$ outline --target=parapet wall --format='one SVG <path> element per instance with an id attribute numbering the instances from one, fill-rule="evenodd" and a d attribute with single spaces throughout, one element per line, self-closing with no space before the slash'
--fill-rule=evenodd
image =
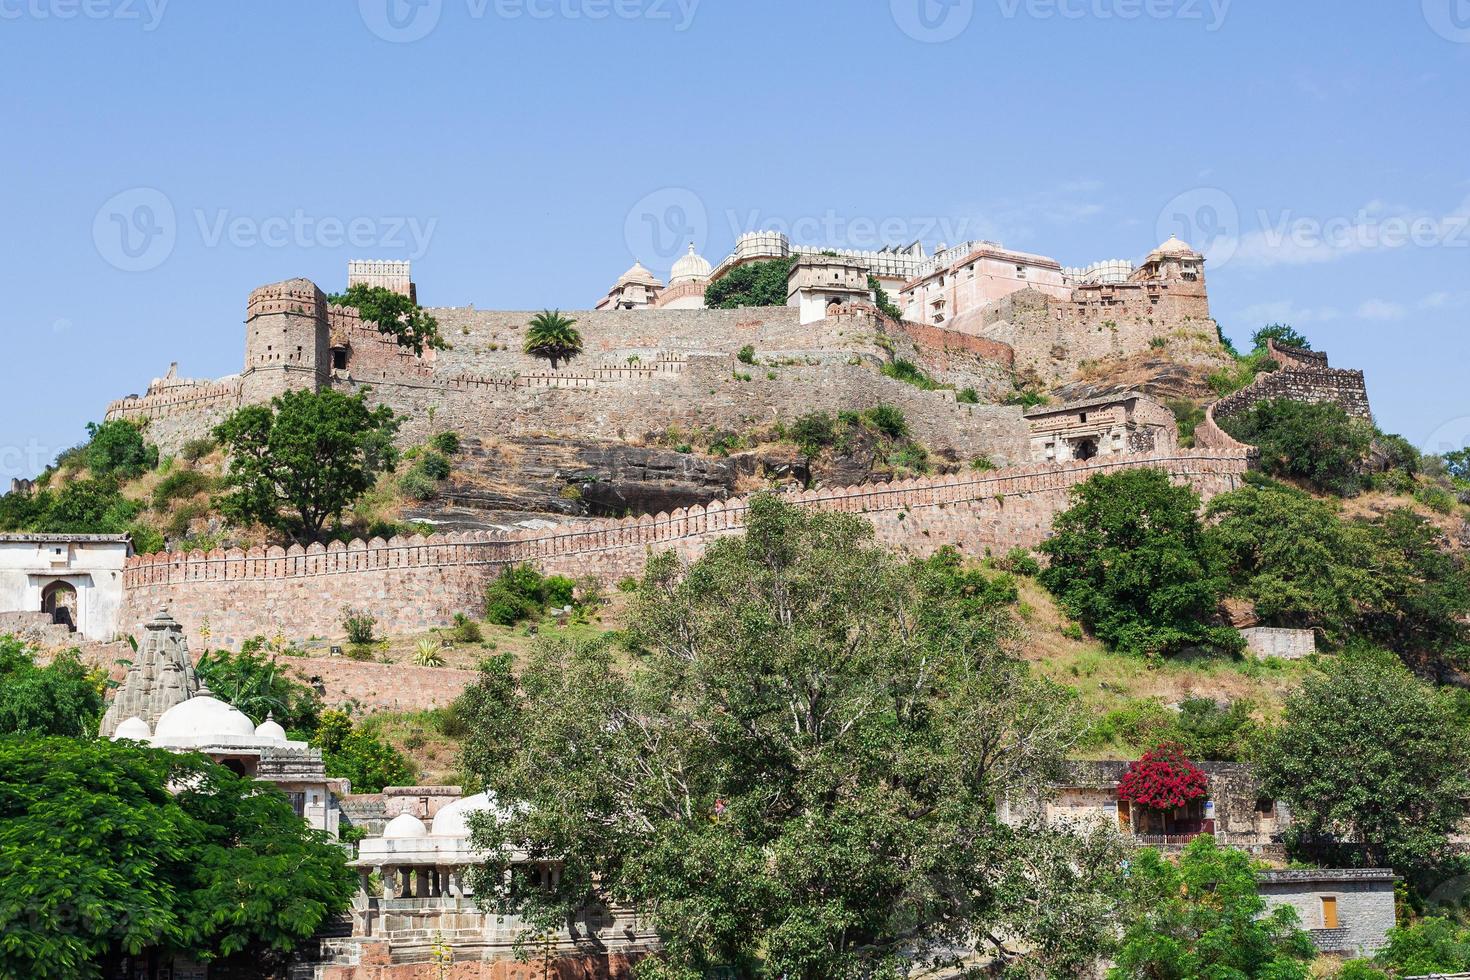
<path id="1" fill-rule="evenodd" d="M 203 642 L 198 631 L 207 621 L 213 644 L 234 648 L 253 635 L 340 636 L 344 606 L 375 615 L 383 633 L 409 634 L 449 624 L 456 613 L 479 613 L 485 586 L 509 563 L 533 563 L 547 573 L 597 576 L 608 583 L 641 572 L 650 551 L 672 550 L 690 560 L 711 541 L 743 530 L 750 500 L 743 497 L 663 514 L 619 521 L 597 521 L 553 529 L 354 541 L 350 544 L 140 556 L 130 560 L 124 575 L 124 630 L 166 606 L 188 628 L 194 643 Z M 1100 473 L 1144 467 L 1163 468 L 1178 482 L 1191 485 L 1206 499 L 1238 487 L 1250 461 L 1245 453 L 1185 451 L 1057 465 L 1034 464 L 1006 470 L 784 494 L 783 499 L 800 506 L 862 515 L 873 523 L 878 542 L 920 555 L 950 544 L 973 556 L 1037 545 L 1049 535 L 1054 516 L 1068 506 L 1071 488 Z"/>
<path id="2" fill-rule="evenodd" d="M 1351 417 L 1371 423 L 1373 418 L 1362 371 L 1330 368 L 1325 353 L 1277 347 L 1273 341 L 1268 341 L 1268 350 L 1280 367 L 1277 371 L 1258 375 L 1247 387 L 1215 403 L 1212 414 L 1215 419 L 1226 418 L 1249 411 L 1251 407 L 1260 402 L 1273 399 L 1283 399 L 1318 404 L 1336 404 Z"/>

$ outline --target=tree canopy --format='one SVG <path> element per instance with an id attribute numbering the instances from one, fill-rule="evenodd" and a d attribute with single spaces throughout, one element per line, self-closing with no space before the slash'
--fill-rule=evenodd
<path id="1" fill-rule="evenodd" d="M 475 839 L 493 853 L 480 881 L 511 884 L 492 901 L 543 926 L 562 922 L 571 910 L 604 902 L 635 903 L 665 943 L 644 977 L 691 978 L 716 965 L 794 979 L 870 976 L 974 941 L 1005 959 L 1029 944 L 1028 959 L 1066 975 L 1097 954 L 1107 926 L 1118 851 L 1114 837 L 1002 824 L 997 806 L 1037 798 L 1077 735 L 1072 699 L 1010 656 L 1010 615 L 983 602 L 967 606 L 921 584 L 937 570 L 906 562 L 873 544 L 871 526 L 848 515 L 804 512 L 766 496 L 757 496 L 744 535 L 720 540 L 689 567 L 667 554 L 654 558 L 635 596 L 624 658 L 605 645 L 544 639 L 515 685 L 504 662 L 489 666 L 468 708 L 474 772 L 505 804 L 506 820 L 479 823 Z M 532 856 L 562 860 L 562 875 L 549 891 L 509 855 L 523 845 Z"/>
<path id="2" fill-rule="evenodd" d="M 1284 398 L 1263 400 L 1252 405 L 1248 411 L 1218 420 L 1221 427 L 1236 439 L 1260 448 L 1262 470 L 1273 476 L 1301 480 L 1320 492 L 1349 496 L 1359 493 L 1364 483 L 1361 469 L 1375 436 L 1371 424 L 1350 417 L 1340 406 L 1328 403 L 1307 403 Z"/>
<path id="3" fill-rule="evenodd" d="M 83 451 L 83 458 L 89 471 L 96 478 L 115 476 L 126 479 L 134 478 L 157 467 L 159 459 L 158 448 L 145 442 L 141 428 L 132 422 L 120 419 L 101 423 L 89 423 L 87 428 L 90 438 Z"/>
<path id="4" fill-rule="evenodd" d="M 733 268 L 720 278 L 710 283 L 706 292 L 706 306 L 711 309 L 730 309 L 746 307 L 786 306 L 789 293 L 788 288 L 791 271 L 796 261 L 795 257 L 750 263 Z"/>
<path id="5" fill-rule="evenodd" d="M 364 322 L 374 324 L 381 334 L 392 337 L 396 343 L 421 356 L 425 349 L 446 349 L 448 345 L 442 337 L 436 318 L 422 310 L 411 297 L 387 288 L 359 283 L 352 286 L 343 294 L 334 294 L 327 299 L 333 304 L 355 308 Z"/>
<path id="6" fill-rule="evenodd" d="M 105 677 L 86 669 L 73 653 L 61 654 L 45 667 L 36 666 L 33 651 L 14 637 L 0 636 L 0 735 L 91 737 L 95 735 L 103 707 L 102 689 Z"/>
<path id="7" fill-rule="evenodd" d="M 575 328 L 576 320 L 566 316 L 558 310 L 538 313 L 529 322 L 524 348 L 525 352 L 550 361 L 553 370 L 557 369 L 561 361 L 569 361 L 582 352 L 584 344 L 581 334 Z"/>
<path id="8" fill-rule="evenodd" d="M 1252 336 L 1253 348 L 1257 351 L 1267 350 L 1267 341 L 1272 340 L 1279 346 L 1305 350 L 1311 350 L 1311 342 L 1290 325 L 1282 323 L 1273 323 L 1256 330 Z"/>
<path id="9" fill-rule="evenodd" d="M 339 848 L 319 832 L 308 830 L 283 794 L 237 776 L 201 757 L 100 740 L 2 737 L 0 749 L 0 974 L 47 980 L 89 980 L 115 974 L 124 956 L 183 954 L 206 962 L 230 957 L 257 964 L 283 954 L 314 934 L 326 919 L 346 909 L 355 883 Z"/>
<path id="10" fill-rule="evenodd" d="M 1174 486 L 1165 473 L 1151 468 L 1095 476 L 1072 490 L 1072 507 L 1055 519 L 1052 537 L 1038 549 L 1051 559 L 1040 579 L 1066 610 L 1112 648 L 1131 653 L 1168 655 L 1193 645 L 1234 651 L 1241 643 L 1233 630 L 1210 624 L 1228 584 L 1219 553 L 1209 539 L 1199 515 L 1200 499 L 1191 488 Z"/>
<path id="11" fill-rule="evenodd" d="M 1293 820 L 1286 837 L 1295 853 L 1336 866 L 1390 867 L 1407 875 L 1443 866 L 1453 854 L 1449 838 L 1466 815 L 1470 788 L 1470 741 L 1450 699 L 1385 658 L 1350 657 L 1337 662 L 1329 675 L 1311 677 L 1286 702 L 1284 725 L 1264 744 L 1258 762 L 1265 790 L 1289 806 Z"/>
<path id="12" fill-rule="evenodd" d="M 227 518 L 239 524 L 259 523 L 299 542 L 318 540 L 328 521 L 340 522 L 343 513 L 370 488 L 379 472 L 395 468 L 397 455 L 392 443 L 399 421 L 387 406 L 369 408 L 362 392 L 350 396 L 328 389 L 318 392 L 297 390 L 274 398 L 270 405 L 248 405 L 227 418 L 214 432 L 231 459 L 225 494 L 218 501 Z"/>
<path id="13" fill-rule="evenodd" d="M 1265 901 L 1259 896 L 1256 870 L 1249 855 L 1239 850 L 1219 847 L 1212 836 L 1200 836 L 1189 844 L 1176 864 L 1150 848 L 1139 852 L 1130 860 L 1126 873 L 1129 891 L 1128 907 L 1136 913 L 1126 929 L 1109 980 L 1181 980 L 1185 978 L 1216 978 L 1236 980 L 1308 980 L 1310 964 L 1317 954 L 1310 937 L 1300 929 L 1296 910 L 1283 904 L 1267 913 Z"/>

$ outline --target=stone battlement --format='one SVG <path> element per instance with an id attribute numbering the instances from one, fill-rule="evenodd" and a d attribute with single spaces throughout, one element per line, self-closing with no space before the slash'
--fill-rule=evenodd
<path id="1" fill-rule="evenodd" d="M 1259 402 L 1274 399 L 1286 399 L 1303 402 L 1336 404 L 1351 417 L 1372 423 L 1372 416 L 1363 371 L 1330 368 L 1326 353 L 1279 347 L 1268 339 L 1268 353 L 1279 366 L 1277 371 L 1258 375 L 1250 385 L 1212 405 L 1209 419 L 1228 418 L 1248 411 Z"/>
<path id="2" fill-rule="evenodd" d="M 342 607 L 367 610 L 390 633 L 413 633 L 450 623 L 455 613 L 479 611 L 485 586 L 507 565 L 530 562 L 548 573 L 596 576 L 608 582 L 640 573 L 651 550 L 672 550 L 691 560 L 712 540 L 744 530 L 751 498 L 740 497 L 640 518 L 595 521 L 552 529 L 463 533 L 301 546 L 138 556 L 124 570 L 125 626 L 165 605 L 194 631 L 208 619 L 214 643 L 232 647 L 250 636 L 282 629 L 298 635 L 339 634 Z M 972 555 L 1036 545 L 1049 534 L 1053 517 L 1068 506 L 1070 489 L 1097 474 L 1141 467 L 1161 468 L 1207 497 L 1236 488 L 1250 463 L 1245 453 L 1184 451 L 1064 464 L 1030 464 L 1005 470 L 785 493 L 781 498 L 798 506 L 863 515 L 873 522 L 880 543 L 925 554 L 949 543 Z"/>

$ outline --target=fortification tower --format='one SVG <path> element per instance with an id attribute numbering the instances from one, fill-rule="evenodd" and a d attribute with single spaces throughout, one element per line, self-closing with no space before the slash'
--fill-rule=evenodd
<path id="1" fill-rule="evenodd" d="M 250 294 L 246 325 L 246 357 L 242 378 L 242 401 L 246 404 L 263 403 L 287 391 L 305 389 L 316 390 L 329 380 L 331 359 L 326 297 L 314 283 L 305 279 L 295 279 L 258 288 Z"/>

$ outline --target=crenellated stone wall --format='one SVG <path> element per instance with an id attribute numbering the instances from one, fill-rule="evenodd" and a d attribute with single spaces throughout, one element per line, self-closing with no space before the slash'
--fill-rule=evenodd
<path id="1" fill-rule="evenodd" d="M 1330 368 L 1326 353 L 1279 347 L 1268 339 L 1268 351 L 1279 366 L 1279 370 L 1258 375 L 1247 387 L 1214 403 L 1211 420 L 1229 417 L 1246 412 L 1258 402 L 1274 399 L 1283 399 L 1318 404 L 1336 404 L 1351 417 L 1371 423 L 1373 418 L 1362 371 Z"/>
<path id="2" fill-rule="evenodd" d="M 637 519 L 596 521 L 544 530 L 473 533 L 300 547 L 141 556 L 130 560 L 124 575 L 125 604 L 120 626 L 126 630 L 165 606 L 192 630 L 190 642 L 203 642 L 197 631 L 207 622 L 213 644 L 233 648 L 253 635 L 340 636 L 344 606 L 368 611 L 388 634 L 408 634 L 450 624 L 455 614 L 479 612 L 485 586 L 509 563 L 533 563 L 547 573 L 596 576 L 609 583 L 641 572 L 650 551 L 672 550 L 691 560 L 712 540 L 743 530 L 750 498 L 737 499 Z M 873 523 L 880 544 L 924 555 L 948 544 L 974 556 L 1038 544 L 1049 535 L 1054 516 L 1069 505 L 1069 489 L 1097 474 L 1141 467 L 1160 468 L 1208 498 L 1238 487 L 1250 461 L 1245 453 L 1183 451 L 1175 453 L 1056 465 L 1041 464 L 876 485 L 788 493 L 782 497 L 796 505 L 862 515 Z"/>

